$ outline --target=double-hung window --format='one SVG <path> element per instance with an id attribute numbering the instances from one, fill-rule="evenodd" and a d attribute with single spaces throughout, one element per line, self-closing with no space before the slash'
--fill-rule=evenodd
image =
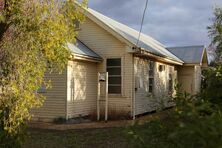
<path id="1" fill-rule="evenodd" d="M 155 62 L 151 61 L 149 63 L 149 93 L 153 93 L 154 87 L 154 63 Z"/>
<path id="2" fill-rule="evenodd" d="M 106 62 L 107 69 L 108 75 L 109 73 L 108 79 L 109 77 L 108 86 L 108 93 L 111 94 L 121 94 L 122 81 L 121 72 L 121 58 L 114 58 L 110 59 L 107 59 L 107 64 Z"/>
<path id="3" fill-rule="evenodd" d="M 173 92 L 173 78 L 172 74 L 169 74 L 169 94 L 172 94 Z"/>

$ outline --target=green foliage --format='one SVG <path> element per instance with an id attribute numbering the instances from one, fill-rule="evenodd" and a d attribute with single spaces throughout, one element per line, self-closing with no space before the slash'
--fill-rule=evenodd
<path id="1" fill-rule="evenodd" d="M 129 128 L 128 131 L 129 142 L 136 147 L 152 147 L 162 148 L 160 147 L 168 148 L 175 147 L 180 148 L 184 148 L 191 147 L 189 148 L 216 147 L 222 147 L 222 116 L 221 111 L 213 108 L 211 103 L 202 101 L 201 100 L 197 100 L 193 102 L 186 103 L 185 99 L 186 100 L 191 100 L 188 96 L 180 101 L 176 101 L 181 105 L 177 105 L 173 110 L 168 113 L 168 117 L 163 120 L 157 120 L 146 124 L 142 126 L 137 125 Z"/>
<path id="2" fill-rule="evenodd" d="M 200 94 L 193 96 L 189 94 L 181 92 L 179 84 L 176 87 L 177 93 L 175 97 L 171 99 L 175 102 L 175 107 L 169 111 L 167 119 L 154 121 L 143 126 L 134 126 L 128 129 L 128 133 L 130 141 L 137 147 L 174 147 L 185 148 L 189 147 L 194 148 L 200 148 L 204 147 L 209 148 L 213 148 L 222 147 L 222 8 L 215 8 L 215 16 L 213 20 L 214 24 L 208 27 L 209 33 L 212 38 L 212 45 L 216 48 L 215 53 L 215 67 L 207 69 L 203 71 L 204 79 L 202 83 L 202 89 Z M 133 142 L 131 139 L 134 138 Z"/>
<path id="3" fill-rule="evenodd" d="M 198 95 L 193 96 L 189 94 L 185 93 L 181 93 L 177 87 L 178 92 L 176 96 L 172 98 L 176 105 L 173 109 L 167 112 L 167 118 L 163 120 L 157 120 L 153 122 L 147 124 L 143 126 L 134 126 L 129 129 L 128 130 L 129 139 L 134 139 L 131 143 L 138 147 L 162 147 L 169 148 L 173 147 L 184 148 L 190 147 L 191 148 L 203 148 L 201 147 L 211 148 L 222 147 L 222 109 L 221 98 L 222 94 L 221 67 L 210 69 L 204 72 L 205 76 L 205 79 L 202 93 Z"/>
<path id="4" fill-rule="evenodd" d="M 217 104 L 221 106 L 222 108 L 222 91 L 221 93 L 222 87 L 222 66 L 218 66 L 214 68 L 210 68 L 203 71 L 204 79 L 202 87 L 202 95 L 201 97 L 208 100 L 214 104 Z"/>
<path id="5" fill-rule="evenodd" d="M 43 84 L 47 85 L 49 83 L 44 81 L 44 74 L 47 69 L 59 71 L 63 71 L 70 57 L 70 52 L 67 47 L 67 42 L 75 42 L 75 38 L 77 34 L 74 21 L 80 20 L 80 22 L 84 20 L 83 9 L 80 8 L 85 6 L 86 2 L 84 0 L 82 4 L 78 4 L 73 0 L 60 1 L 54 0 L 41 1 L 33 0 L 5 0 L 5 7 L 1 13 L 1 17 L 0 28 L 1 26 L 0 35 L 0 104 L 0 142 L 5 142 L 10 143 L 4 138 L 11 139 L 18 139 L 27 120 L 31 119 L 30 110 L 41 106 L 44 100 L 44 97 L 36 92 Z"/>
<path id="6" fill-rule="evenodd" d="M 219 7 L 215 9 L 214 14 L 215 17 L 213 19 L 213 25 L 212 25 L 208 27 L 209 35 L 212 39 L 212 44 L 215 48 L 215 63 L 220 63 L 221 65 L 222 61 L 222 8 L 219 8 Z"/>

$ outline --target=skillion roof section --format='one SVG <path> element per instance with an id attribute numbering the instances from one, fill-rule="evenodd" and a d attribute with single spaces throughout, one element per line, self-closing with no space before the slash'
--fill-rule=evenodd
<path id="1" fill-rule="evenodd" d="M 84 57 L 86 58 L 90 58 L 98 61 L 102 61 L 102 58 L 96 53 L 88 47 L 78 39 L 77 39 L 75 44 L 69 43 L 67 44 L 69 45 L 67 45 L 71 52 L 74 56 L 78 56 L 78 57 L 80 56 L 84 58 Z"/>

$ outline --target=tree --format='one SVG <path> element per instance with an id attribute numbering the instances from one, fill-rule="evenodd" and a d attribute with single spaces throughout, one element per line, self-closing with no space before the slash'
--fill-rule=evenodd
<path id="1" fill-rule="evenodd" d="M 215 62 L 218 63 L 222 64 L 222 8 L 219 8 L 219 7 L 215 9 L 214 14 L 215 15 L 213 19 L 213 25 L 212 25 L 208 27 L 209 35 L 212 39 L 212 42 L 211 45 L 216 48 L 215 49 L 214 54 L 215 52 L 214 58 L 215 56 Z"/>
<path id="2" fill-rule="evenodd" d="M 7 147 L 7 144 L 3 141 L 10 142 L 4 139 L 7 139 L 19 140 L 19 135 L 21 134 L 23 125 L 31 118 L 30 111 L 32 109 L 41 106 L 44 100 L 44 97 L 36 92 L 43 84 L 48 85 L 49 83 L 44 81 L 44 74 L 47 69 L 61 71 L 64 69 L 70 56 L 70 53 L 67 47 L 67 42 L 75 42 L 75 38 L 77 33 L 74 21 L 84 21 L 84 16 L 81 7 L 83 7 L 87 4 L 85 0 L 78 4 L 75 0 L 68 0 L 64 1 L 56 0 L 6 0 L 4 1 L 0 0 L 0 78 L 0 147 L 4 146 Z"/>

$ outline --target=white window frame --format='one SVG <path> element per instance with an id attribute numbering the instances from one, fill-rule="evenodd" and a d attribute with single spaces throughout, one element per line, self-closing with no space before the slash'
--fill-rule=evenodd
<path id="1" fill-rule="evenodd" d="M 105 67 L 106 71 L 109 72 L 107 70 L 108 68 L 111 67 L 109 68 L 114 67 L 118 67 L 116 66 L 109 66 L 109 67 L 108 67 L 107 63 L 108 65 L 107 61 L 110 59 L 120 59 L 121 63 L 121 66 L 117 66 L 120 67 L 121 71 L 121 75 L 117 75 L 121 77 L 121 82 L 120 86 L 121 90 L 120 93 L 108 93 L 109 96 L 122 96 L 123 92 L 123 61 L 122 57 L 109 57 L 107 58 L 106 59 Z M 110 74 L 108 73 L 108 77 L 110 77 Z M 111 84 L 108 84 L 108 88 L 110 85 Z"/>
<path id="2" fill-rule="evenodd" d="M 148 88 L 149 86 L 148 91 L 150 94 L 154 94 L 154 92 L 155 86 L 154 88 L 155 84 L 154 86 L 155 82 L 155 61 L 150 60 L 149 63 L 149 72 L 148 70 L 149 78 L 149 83 Z M 153 71 L 152 75 L 150 74 L 151 66 L 150 65 L 152 61 L 153 65 Z M 150 80 L 151 78 L 153 81 L 153 82 L 151 86 Z M 150 91 L 150 86 L 152 87 L 152 91 Z"/>

